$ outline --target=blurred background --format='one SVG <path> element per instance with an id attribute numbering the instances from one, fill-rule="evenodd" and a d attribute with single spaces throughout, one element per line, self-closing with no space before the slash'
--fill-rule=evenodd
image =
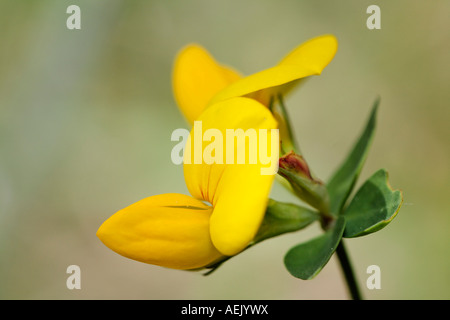
<path id="1" fill-rule="evenodd" d="M 450 187 L 450 61 L 450 1 L 296 1 L 128 0 L 91 1 L 83 0 L 0 0 L 0 299 L 347 299 L 348 295 L 338 263 L 334 256 L 315 280 L 303 281 L 292 277 L 284 268 L 283 257 L 289 248 L 318 234 L 321 230 L 315 224 L 304 231 L 281 236 L 260 244 L 232 259 L 207 278 L 199 273 L 164 269 L 123 258 L 106 248 L 94 234 L 101 223 L 118 210 L 147 196 L 170 192 L 187 193 L 181 166 L 172 165 L 169 152 L 176 143 L 169 140 L 175 128 L 188 128 L 173 99 L 171 81 L 173 59 L 180 48 L 194 41 L 207 48 L 217 60 L 248 74 L 273 66 L 289 51 L 307 39 L 326 33 L 333 33 L 339 40 L 338 54 L 321 75 L 308 80 L 285 100 L 302 150 L 314 172 L 325 181 L 342 161 L 363 127 L 376 97 L 381 97 L 376 136 L 358 185 L 381 167 L 389 170 L 391 186 L 404 190 L 404 204 L 395 220 L 379 233 L 345 241 L 365 299 L 450 299 L 450 212 L 448 203 Z M 368 30 L 366 7 L 375 3 L 381 7 L 381 30 Z M 81 30 L 68 30 L 66 9 L 71 3 L 81 7 Z M 368 290 L 366 268 L 374 263 L 381 268 L 381 290 Z M 74 264 L 81 267 L 81 290 L 67 290 L 67 267 Z M 295 201 L 276 184 L 271 198 L 283 201 Z"/>

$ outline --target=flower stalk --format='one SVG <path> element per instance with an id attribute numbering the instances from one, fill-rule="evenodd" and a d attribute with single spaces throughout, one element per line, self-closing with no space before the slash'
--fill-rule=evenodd
<path id="1" fill-rule="evenodd" d="M 353 300 L 362 300 L 362 298 L 356 278 L 354 273 L 353 268 L 343 241 L 341 240 L 336 250 L 336 253 L 342 269 L 350 295 Z"/>
<path id="2" fill-rule="evenodd" d="M 294 150 L 300 150 L 295 141 L 291 125 L 281 95 L 278 100 L 281 107 L 282 113 L 278 115 L 285 126 L 288 139 L 287 145 L 291 147 L 290 151 L 286 153 L 282 149 L 283 155 L 279 160 L 279 169 L 278 174 L 286 179 L 289 183 L 297 197 L 304 201 L 313 207 L 318 210 L 317 216 L 323 230 L 326 232 L 334 228 L 337 218 L 343 213 L 333 214 L 330 210 L 330 199 L 328 191 L 325 184 L 320 180 L 313 176 L 307 162 L 301 154 L 297 154 Z M 353 300 L 360 300 L 362 299 L 350 259 L 346 250 L 342 238 L 337 245 L 336 252 L 350 295 Z M 277 113 L 273 114 L 277 119 Z M 271 108 L 272 113 L 275 109 Z"/>

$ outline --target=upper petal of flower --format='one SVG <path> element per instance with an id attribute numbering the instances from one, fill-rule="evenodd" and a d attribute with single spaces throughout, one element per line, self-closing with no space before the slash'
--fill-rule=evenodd
<path id="1" fill-rule="evenodd" d="M 202 126 L 202 131 L 196 132 L 196 122 L 186 145 L 184 171 L 186 184 L 191 194 L 196 198 L 208 201 L 214 206 L 210 226 L 212 243 L 223 255 L 234 255 L 244 249 L 254 237 L 263 218 L 274 176 L 262 174 L 261 168 L 268 168 L 267 163 L 263 164 L 259 156 L 261 144 L 259 129 L 277 129 L 277 123 L 268 109 L 253 99 L 239 97 L 220 102 L 206 109 L 198 119 Z M 188 148 L 195 153 L 195 145 L 209 129 L 213 129 L 222 136 L 223 140 L 222 164 L 194 164 L 194 154 L 187 152 Z M 231 142 L 227 139 L 227 131 L 234 131 L 241 128 L 245 132 L 253 132 L 257 143 L 257 149 L 250 149 L 250 138 L 245 144 L 238 147 L 238 143 L 234 142 L 234 160 L 231 164 L 227 159 L 226 144 Z M 271 147 L 271 141 L 268 141 L 268 150 L 266 154 L 270 154 L 275 148 L 278 153 L 279 143 L 278 138 L 275 142 L 276 147 Z M 244 164 L 237 164 L 237 157 L 239 153 L 246 155 L 246 160 Z M 204 152 L 211 144 L 207 142 L 202 145 L 200 151 Z M 250 161 L 251 156 L 256 157 L 256 161 Z M 278 162 L 278 155 L 274 161 Z M 271 133 L 267 133 L 268 139 Z M 190 163 L 186 163 L 188 158 Z"/>
<path id="2" fill-rule="evenodd" d="M 197 119 L 212 97 L 217 93 L 241 77 L 236 71 L 225 66 L 218 64 L 210 54 L 202 47 L 195 44 L 191 44 L 182 49 L 176 57 L 173 72 L 173 88 L 176 101 L 178 105 L 188 122 L 192 124 L 193 121 Z"/>
<path id="3" fill-rule="evenodd" d="M 232 97 L 245 96 L 256 99 L 267 106 L 271 96 L 279 94 L 284 94 L 290 90 L 297 84 L 299 79 L 314 75 L 319 75 L 323 70 L 332 60 L 337 50 L 337 39 L 332 35 L 324 35 L 309 40 L 299 46 L 291 52 L 274 67 L 262 71 L 243 78 L 231 84 L 212 98 L 209 105 Z"/>
<path id="4" fill-rule="evenodd" d="M 204 203 L 189 196 L 180 194 L 163 194 L 143 199 L 117 212 L 104 222 L 97 231 L 97 235 L 104 244 L 115 252 L 133 260 L 175 269 L 194 269 L 207 266 L 224 256 L 216 250 L 211 241 L 209 228 L 212 208 Z"/>

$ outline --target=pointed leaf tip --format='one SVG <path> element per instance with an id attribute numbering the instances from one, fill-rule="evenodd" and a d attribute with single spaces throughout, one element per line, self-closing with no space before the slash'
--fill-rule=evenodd
<path id="1" fill-rule="evenodd" d="M 369 149 L 374 136 L 376 124 L 376 117 L 380 99 L 377 98 L 372 108 L 371 114 L 362 133 L 344 162 L 342 164 L 335 173 L 327 185 L 330 198 L 330 209 L 333 214 L 338 215 L 345 204 L 347 199 L 351 192 L 361 171 L 368 154 Z"/>

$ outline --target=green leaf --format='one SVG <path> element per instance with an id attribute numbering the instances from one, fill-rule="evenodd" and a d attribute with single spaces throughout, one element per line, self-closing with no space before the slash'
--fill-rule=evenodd
<path id="1" fill-rule="evenodd" d="M 379 99 L 377 99 L 374 104 L 370 117 L 363 132 L 346 159 L 340 167 L 335 173 L 327 185 L 328 192 L 330 197 L 330 211 L 337 216 L 342 209 L 355 184 L 360 173 L 368 153 L 369 148 L 373 139 L 376 123 L 376 115 L 379 103 Z"/>
<path id="2" fill-rule="evenodd" d="M 309 280 L 314 278 L 322 269 L 327 263 L 335 251 L 342 237 L 345 225 L 345 220 L 343 216 L 340 216 L 336 221 L 335 225 L 325 233 L 315 238 L 292 248 L 288 251 L 285 257 L 284 262 L 287 269 L 293 276 L 305 280 Z"/>
<path id="3" fill-rule="evenodd" d="M 389 184 L 388 179 L 388 174 L 385 170 L 381 169 L 369 178 L 360 188 L 346 209 L 343 214 L 346 221 L 346 227 L 343 236 L 348 238 L 361 236 L 375 232 L 385 227 L 397 214 L 402 204 L 403 200 L 401 191 L 392 189 Z"/>
<path id="4" fill-rule="evenodd" d="M 289 232 L 297 231 L 304 228 L 319 219 L 319 214 L 316 212 L 309 209 L 294 204 L 279 202 L 269 198 L 269 201 L 263 221 L 253 242 L 257 243 L 269 238 L 274 237 Z"/>

